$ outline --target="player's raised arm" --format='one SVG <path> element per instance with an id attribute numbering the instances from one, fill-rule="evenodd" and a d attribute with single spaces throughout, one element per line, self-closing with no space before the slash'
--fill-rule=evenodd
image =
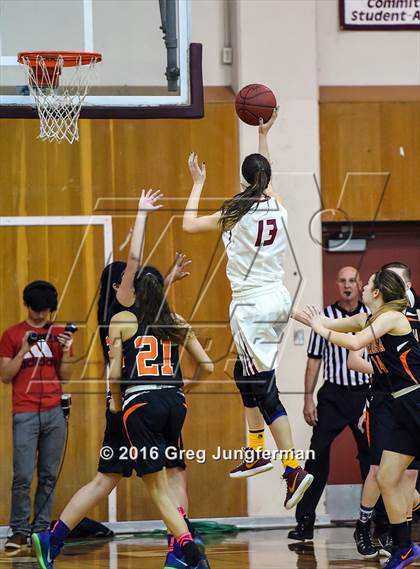
<path id="1" fill-rule="evenodd" d="M 338 332 L 358 332 L 362 330 L 365 326 L 368 315 L 365 313 L 359 313 L 350 317 L 344 318 L 330 318 L 325 316 L 321 316 L 322 323 L 324 327 L 330 330 Z"/>
<path id="2" fill-rule="evenodd" d="M 198 164 L 198 158 L 195 153 L 191 153 L 188 160 L 189 169 L 193 180 L 193 187 L 184 212 L 183 221 L 183 230 L 189 233 L 198 233 L 218 230 L 218 223 L 220 219 L 220 210 L 213 214 L 198 217 L 198 210 L 201 194 L 206 178 L 206 169 L 204 161 L 201 167 Z"/>
<path id="3" fill-rule="evenodd" d="M 323 326 L 328 330 L 340 332 L 357 332 L 362 330 L 365 326 L 368 314 L 360 313 L 347 318 L 331 318 L 321 315 L 316 307 L 310 306 L 311 310 L 318 313 Z M 311 326 L 310 322 L 308 318 L 307 311 L 303 311 L 294 309 L 291 314 L 291 317 L 295 320 L 307 326 Z"/>
<path id="4" fill-rule="evenodd" d="M 150 190 L 146 191 L 142 190 L 138 206 L 138 210 L 132 235 L 126 268 L 116 295 L 118 302 L 124 306 L 131 306 L 133 303 L 133 286 L 134 278 L 141 264 L 143 255 L 146 223 L 148 213 L 158 210 L 163 206 L 157 202 L 163 197 L 162 192 Z"/>
<path id="5" fill-rule="evenodd" d="M 279 109 L 275 108 L 269 121 L 264 123 L 262 118 L 259 119 L 259 127 L 258 131 L 259 137 L 259 145 L 258 150 L 259 154 L 263 155 L 271 164 L 271 162 L 268 145 L 267 136 L 269 131 L 274 124 L 277 119 L 278 115 L 278 110 Z"/>
<path id="6" fill-rule="evenodd" d="M 259 126 L 258 130 L 259 138 L 258 152 L 262 155 L 269 161 L 271 166 L 271 160 L 268 145 L 268 133 L 276 121 L 278 116 L 278 108 L 275 108 L 269 121 L 264 123 L 261 117 L 259 121 Z M 280 198 L 277 192 L 273 191 L 272 180 L 270 180 L 268 187 L 268 193 L 272 193 L 276 198 Z"/>
<path id="7" fill-rule="evenodd" d="M 332 330 L 326 327 L 323 322 L 323 318 L 314 307 L 306 307 L 305 313 L 313 330 L 328 341 L 346 349 L 356 351 L 365 347 L 387 333 L 391 332 L 397 326 L 400 321 L 402 314 L 395 312 L 387 312 L 378 316 L 374 323 L 361 330 L 354 334 L 345 333 Z M 351 320 L 351 318 L 345 318 L 343 321 Z"/>

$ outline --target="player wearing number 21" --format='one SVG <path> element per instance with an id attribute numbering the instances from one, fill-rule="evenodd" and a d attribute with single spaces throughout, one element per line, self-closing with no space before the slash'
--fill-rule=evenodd
<path id="1" fill-rule="evenodd" d="M 243 399 L 249 430 L 249 447 L 247 455 L 253 454 L 253 460 L 244 461 L 230 473 L 233 479 L 259 474 L 272 468 L 271 461 L 263 457 L 259 451 L 264 448 L 264 421 L 269 427 L 279 450 L 288 450 L 287 457 L 282 460 L 288 487 L 285 503 L 286 509 L 290 509 L 297 504 L 313 480 L 313 476 L 305 472 L 300 466 L 296 458 L 290 426 L 286 411 L 280 400 L 275 378 L 276 363 L 279 343 L 291 309 L 290 295 L 283 283 L 284 272 L 283 267 L 287 244 L 287 213 L 271 186 L 271 170 L 267 140 L 267 135 L 277 116 L 275 109 L 272 118 L 265 124 L 260 120 L 259 133 L 259 153 L 247 156 L 242 165 L 242 174 L 247 184 L 240 192 L 224 202 L 220 210 L 211 215 L 198 216 L 199 201 L 206 177 L 205 162 L 200 169 L 196 155 L 192 153 L 189 158 L 189 167 L 194 183 L 183 218 L 183 229 L 190 234 L 221 230 L 227 257 L 227 274 L 232 290 L 232 300 L 230 308 L 230 324 L 238 356 L 234 372 L 235 381 Z"/>
<path id="2" fill-rule="evenodd" d="M 190 353 L 197 365 L 193 381 L 211 374 L 214 366 L 186 321 L 172 311 L 167 303 L 163 277 L 159 272 L 144 266 L 134 280 L 135 310 L 118 312 L 111 320 L 109 329 L 110 345 L 110 379 L 114 410 L 118 412 L 122 406 L 123 423 L 129 446 L 146 450 L 134 458 L 134 468 L 143 481 L 168 530 L 175 538 L 180 547 L 183 559 L 179 561 L 179 565 L 191 569 L 209 569 L 208 563 L 193 540 L 185 519 L 180 513 L 179 498 L 169 486 L 167 471 L 183 464 L 181 434 L 187 411 L 183 387 L 179 351 L 183 346 Z M 176 456 L 166 454 L 169 448 L 177 450 Z"/>

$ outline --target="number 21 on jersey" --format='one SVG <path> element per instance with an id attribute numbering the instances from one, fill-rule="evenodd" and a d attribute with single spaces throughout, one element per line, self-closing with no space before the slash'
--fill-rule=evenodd
<path id="1" fill-rule="evenodd" d="M 274 241 L 278 231 L 277 224 L 275 219 L 269 219 L 267 220 L 260 220 L 258 223 L 258 235 L 255 244 L 258 247 L 263 246 L 267 246 L 272 245 Z"/>
<path id="2" fill-rule="evenodd" d="M 153 336 L 139 336 L 134 341 L 135 347 L 138 349 L 143 349 L 136 356 L 138 375 L 157 376 L 161 375 L 170 376 L 174 374 L 174 372 L 171 360 L 171 349 L 172 345 L 170 340 L 159 340 Z M 159 355 L 159 342 L 162 346 L 163 352 L 163 364 L 154 363 Z"/>

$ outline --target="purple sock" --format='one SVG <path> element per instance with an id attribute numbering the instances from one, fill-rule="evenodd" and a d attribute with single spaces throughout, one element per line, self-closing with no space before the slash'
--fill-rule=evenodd
<path id="1" fill-rule="evenodd" d="M 174 549 L 173 551 L 176 557 L 179 558 L 183 558 L 184 554 L 182 549 L 180 545 L 177 540 L 174 540 Z"/>
<path id="2" fill-rule="evenodd" d="M 54 526 L 51 532 L 51 541 L 54 546 L 58 547 L 62 546 L 66 538 L 70 532 L 70 530 L 64 522 L 59 519 Z"/>

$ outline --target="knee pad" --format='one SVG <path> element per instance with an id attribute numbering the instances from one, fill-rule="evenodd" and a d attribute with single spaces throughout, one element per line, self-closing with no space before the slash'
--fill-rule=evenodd
<path id="1" fill-rule="evenodd" d="M 254 408 L 258 407 L 258 403 L 253 392 L 252 386 L 249 382 L 249 376 L 244 376 L 243 371 L 243 367 L 241 362 L 239 358 L 236 361 L 234 368 L 234 375 L 235 383 L 240 393 L 244 406 L 248 408 Z"/>
<path id="2" fill-rule="evenodd" d="M 288 415 L 283 405 L 280 400 L 278 391 L 275 380 L 275 373 L 271 371 L 269 372 L 263 372 L 253 376 L 254 382 L 254 391 L 258 406 L 262 414 L 267 425 L 271 425 L 278 417 Z"/>

